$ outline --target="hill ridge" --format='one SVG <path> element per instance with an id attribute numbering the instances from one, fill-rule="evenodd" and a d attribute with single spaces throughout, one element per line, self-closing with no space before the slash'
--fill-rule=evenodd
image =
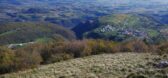
<path id="1" fill-rule="evenodd" d="M 147 65 L 148 63 L 153 61 L 154 58 L 158 58 L 160 56 L 156 55 L 152 55 L 149 53 L 118 53 L 116 54 L 107 54 L 97 55 L 81 58 L 79 58 L 62 62 L 57 63 L 48 65 L 46 66 L 42 66 L 38 68 L 27 71 L 22 72 L 18 73 L 9 74 L 2 76 L 0 76 L 0 78 L 112 78 L 110 77 L 116 78 L 120 78 L 118 77 L 124 78 L 131 74 L 137 72 L 153 70 L 153 73 L 157 73 L 156 68 Z M 148 77 L 158 78 L 154 76 L 156 75 L 151 74 L 144 74 Z M 133 78 L 131 77 L 130 77 L 128 78 Z"/>

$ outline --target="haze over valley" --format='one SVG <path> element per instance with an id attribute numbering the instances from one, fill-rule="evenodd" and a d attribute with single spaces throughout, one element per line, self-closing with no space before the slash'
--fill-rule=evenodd
<path id="1" fill-rule="evenodd" d="M 80 23 L 82 21 L 89 20 L 87 19 L 95 18 L 99 16 L 107 15 L 115 13 L 129 13 L 148 14 L 154 16 L 162 17 L 163 21 L 167 21 L 166 17 L 163 17 L 167 15 L 168 6 L 166 6 L 168 3 L 168 1 L 164 0 L 165 1 L 155 0 L 135 0 L 137 1 L 129 0 L 94 0 L 90 1 L 84 0 L 77 0 L 79 1 L 73 0 L 23 0 L 25 1 L 19 0 L 1 0 L 0 5 L 1 10 L 0 12 L 1 18 L 0 20 L 1 22 L 16 21 L 22 22 L 27 21 L 42 21 L 49 22 L 62 25 L 68 27 L 73 27 Z"/>

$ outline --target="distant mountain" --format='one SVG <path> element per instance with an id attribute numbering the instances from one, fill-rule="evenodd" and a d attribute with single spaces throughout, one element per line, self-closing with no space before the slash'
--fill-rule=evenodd
<path id="1" fill-rule="evenodd" d="M 153 38 L 157 37 L 160 33 L 159 26 L 162 26 L 168 24 L 168 8 L 165 6 L 168 6 L 168 0 L 161 1 L 159 0 L 0 0 L 0 24 L 2 23 L 19 22 L 47 22 L 63 26 L 67 28 L 69 28 L 76 32 L 76 34 L 80 40 L 83 36 L 87 38 L 100 38 L 104 37 L 105 39 L 120 40 L 127 39 L 127 37 L 130 38 L 130 35 L 122 35 L 128 33 L 129 34 L 133 33 L 133 37 L 136 36 L 134 37 L 147 38 L 145 37 Z M 107 29 L 114 30 L 116 31 L 112 31 L 106 32 L 105 30 Z M 147 29 L 143 29 L 146 28 L 147 26 Z"/>
<path id="2" fill-rule="evenodd" d="M 155 16 L 159 16 L 156 18 L 160 18 L 161 21 L 165 21 L 163 22 L 167 24 L 168 18 L 163 17 L 167 15 L 168 8 L 165 6 L 168 6 L 168 0 L 160 1 L 162 0 L 0 0 L 0 23 L 5 22 L 28 22 L 33 21 L 39 22 L 43 21 L 52 23 L 62 25 L 66 27 L 71 28 L 77 25 L 81 22 L 85 21 L 102 16 L 111 14 L 126 13 L 146 14 Z"/>
<path id="3" fill-rule="evenodd" d="M 77 26 L 74 28 L 73 29 L 76 33 L 79 38 L 81 38 L 83 36 L 85 38 L 108 39 L 117 41 L 121 41 L 126 40 L 130 38 L 134 38 L 149 39 L 157 38 L 158 36 L 162 36 L 161 35 L 160 31 L 163 26 L 162 25 L 159 21 L 156 20 L 151 17 L 148 17 L 144 15 L 130 14 L 114 14 L 106 16 L 105 16 L 98 18 L 98 21 L 94 22 L 91 23 L 93 24 L 87 23 L 85 23 L 79 26 Z M 90 27 L 93 29 L 88 30 L 88 27 Z M 94 28 L 92 28 L 93 26 L 94 24 Z M 83 30 L 85 32 L 82 32 Z M 82 31 L 81 30 L 82 28 Z"/>
<path id="4" fill-rule="evenodd" d="M 75 36 L 72 31 L 69 30 L 60 26 L 47 23 L 37 23 L 26 22 L 22 23 L 14 23 L 0 24 L 0 45 L 8 44 L 19 43 L 23 43 L 35 41 L 39 39 L 51 38 L 58 37 L 58 38 L 61 37 L 65 39 L 70 40 L 75 39 Z"/>

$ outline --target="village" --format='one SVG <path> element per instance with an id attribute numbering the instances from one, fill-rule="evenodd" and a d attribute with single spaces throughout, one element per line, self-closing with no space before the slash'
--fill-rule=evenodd
<path id="1" fill-rule="evenodd" d="M 101 33 L 111 32 L 113 32 L 111 33 L 116 32 L 120 34 L 129 36 L 143 38 L 145 38 L 149 35 L 145 32 L 137 29 L 135 30 L 136 29 L 131 29 L 127 28 L 129 29 L 125 28 L 118 28 L 114 26 L 112 26 L 108 24 L 109 25 L 103 26 L 104 27 L 99 30 Z"/>

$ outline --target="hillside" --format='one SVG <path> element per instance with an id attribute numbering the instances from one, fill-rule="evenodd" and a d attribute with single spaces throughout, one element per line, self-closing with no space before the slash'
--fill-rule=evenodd
<path id="1" fill-rule="evenodd" d="M 163 24 L 162 24 L 154 18 L 143 15 L 135 14 L 113 14 L 111 15 L 103 16 L 98 18 L 98 21 L 94 21 L 94 19 L 91 24 L 85 23 L 80 26 L 78 26 L 74 27 L 73 31 L 76 32 L 77 35 L 80 39 L 82 35 L 85 38 L 99 38 L 108 39 L 112 40 L 119 41 L 125 40 L 131 38 L 138 38 L 142 39 L 146 38 L 151 40 L 150 41 L 154 38 L 158 38 L 156 37 L 161 36 L 160 30 L 161 30 Z M 78 29 L 86 30 L 82 32 Z M 87 29 L 89 27 L 92 29 Z"/>
<path id="2" fill-rule="evenodd" d="M 0 0 L 0 78 L 168 78 L 168 0 Z"/>
<path id="3" fill-rule="evenodd" d="M 40 67 L 36 69 L 20 72 L 19 73 L 7 74 L 3 76 L 0 76 L 0 78 L 167 78 L 168 76 L 165 74 L 168 74 L 167 68 L 158 68 L 153 66 L 154 64 L 158 64 L 161 61 L 163 61 L 168 58 L 167 56 L 162 57 L 157 55 L 153 55 L 146 53 L 120 53 L 116 54 L 107 54 L 91 56 L 83 58 L 80 58 L 72 60 L 62 62 Z"/>
<path id="4" fill-rule="evenodd" d="M 159 18 L 159 21 L 162 21 L 163 23 L 167 23 L 168 19 L 167 18 L 167 12 L 168 8 L 164 7 L 168 5 L 168 2 L 164 0 L 165 2 L 158 0 L 123 0 L 97 0 L 72 0 L 23 0 L 0 0 L 0 23 L 7 22 L 15 22 L 34 21 L 38 22 L 40 21 L 44 21 L 52 23 L 61 25 L 66 27 L 70 27 L 71 28 L 77 25 L 82 21 L 85 21 L 92 18 L 96 18 L 100 16 L 107 15 L 114 13 L 118 14 L 119 13 L 127 13 L 148 14 L 148 16 L 153 16 Z"/>
<path id="5" fill-rule="evenodd" d="M 30 42 L 35 41 L 39 39 L 55 37 L 61 36 L 66 39 L 71 40 L 75 38 L 75 36 L 72 31 L 69 30 L 60 26 L 52 24 L 46 23 L 33 23 L 29 22 L 17 23 L 16 22 L 14 23 L 0 24 L 0 43 L 1 45 L 5 44 L 20 43 Z"/>

